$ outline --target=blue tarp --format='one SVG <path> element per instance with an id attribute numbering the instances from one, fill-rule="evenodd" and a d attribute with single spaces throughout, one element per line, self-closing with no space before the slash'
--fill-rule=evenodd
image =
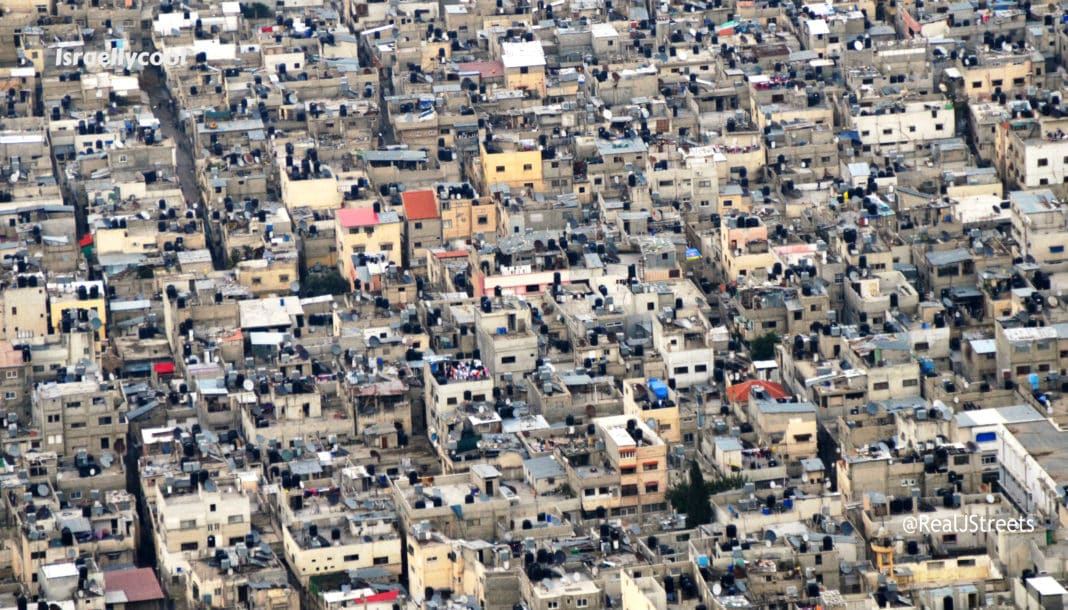
<path id="1" fill-rule="evenodd" d="M 839 135 L 840 138 L 848 139 L 860 143 L 861 141 L 860 136 L 858 131 L 854 130 L 844 130 Z"/>

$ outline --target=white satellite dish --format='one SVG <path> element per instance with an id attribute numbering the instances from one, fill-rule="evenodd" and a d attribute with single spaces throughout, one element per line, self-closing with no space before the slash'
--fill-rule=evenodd
<path id="1" fill-rule="evenodd" d="M 991 504 L 995 503 L 995 496 L 992 494 L 987 494 L 986 497 L 986 503 Z"/>
<path id="2" fill-rule="evenodd" d="M 243 383 L 243 389 L 246 391 L 253 391 L 255 386 L 253 381 L 250 379 L 245 379 Z"/>
<path id="3" fill-rule="evenodd" d="M 712 591 L 714 595 L 715 596 L 719 596 L 722 592 L 722 587 L 720 583 L 714 583 L 713 586 Z"/>

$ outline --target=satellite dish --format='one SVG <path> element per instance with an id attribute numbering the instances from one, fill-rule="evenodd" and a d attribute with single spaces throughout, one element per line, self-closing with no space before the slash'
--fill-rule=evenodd
<path id="1" fill-rule="evenodd" d="M 1059 306 L 1059 301 L 1057 297 L 1053 295 L 1050 295 L 1047 300 L 1048 303 L 1051 308 L 1054 308 Z"/>
<path id="2" fill-rule="evenodd" d="M 855 40 L 853 44 L 853 48 L 857 51 L 859 51 L 863 50 L 864 46 L 864 42 L 858 39 L 859 40 Z"/>
<path id="3" fill-rule="evenodd" d="M 849 562 L 843 561 L 840 564 L 840 570 L 842 574 L 849 574 L 853 571 L 853 566 Z"/>
<path id="4" fill-rule="evenodd" d="M 340 345 L 335 344 L 331 346 L 331 353 L 336 356 L 340 355 L 342 352 Z"/>
<path id="5" fill-rule="evenodd" d="M 802 540 L 805 542 L 809 542 L 809 536 L 808 532 L 806 532 L 802 534 Z"/>
<path id="6" fill-rule="evenodd" d="M 290 462 L 293 458 L 293 453 L 290 449 L 285 449 L 281 452 L 281 456 L 284 462 Z"/>
<path id="7" fill-rule="evenodd" d="M 844 521 L 840 524 L 840 528 L 843 535 L 848 536 L 853 533 L 854 529 L 850 521 Z"/>
<path id="8" fill-rule="evenodd" d="M 947 421 L 951 421 L 953 418 L 953 413 L 950 409 L 946 409 L 942 411 L 943 420 Z"/>
<path id="9" fill-rule="evenodd" d="M 777 536 L 774 531 L 768 529 L 765 533 L 765 540 L 769 543 L 773 543 L 777 540 Z"/>
<path id="10" fill-rule="evenodd" d="M 9 456 L 16 457 L 20 455 L 21 451 L 20 447 L 17 443 L 12 443 L 7 446 L 6 452 Z"/>
<path id="11" fill-rule="evenodd" d="M 246 391 L 253 391 L 255 386 L 254 382 L 250 379 L 246 378 L 243 383 L 243 389 Z"/>
<path id="12" fill-rule="evenodd" d="M 102 321 L 98 318 L 93 318 L 90 320 L 90 324 L 94 330 L 99 330 L 102 326 Z"/>
<path id="13" fill-rule="evenodd" d="M 986 497 L 986 503 L 991 504 L 995 503 L 996 497 L 992 494 L 987 494 Z"/>
<path id="14" fill-rule="evenodd" d="M 878 413 L 878 406 L 873 402 L 868 402 L 866 409 L 868 414 L 873 416 Z"/>
<path id="15" fill-rule="evenodd" d="M 294 281 L 290 283 L 290 290 L 292 294 L 299 294 L 301 289 L 301 285 L 299 281 Z"/>
<path id="16" fill-rule="evenodd" d="M 718 597 L 722 592 L 722 587 L 720 583 L 714 583 L 712 589 L 713 595 Z"/>
<path id="17" fill-rule="evenodd" d="M 47 484 L 42 483 L 37 486 L 36 491 L 39 497 L 47 497 L 49 494 L 49 488 Z"/>

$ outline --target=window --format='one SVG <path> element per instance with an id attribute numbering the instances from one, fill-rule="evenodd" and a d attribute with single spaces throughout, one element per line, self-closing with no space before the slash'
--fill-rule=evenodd
<path id="1" fill-rule="evenodd" d="M 588 600 L 585 598 L 579 598 L 578 600 L 577 598 L 575 603 L 576 607 L 583 608 L 588 606 Z"/>
<path id="2" fill-rule="evenodd" d="M 636 473 L 636 466 L 624 466 L 620 468 L 620 475 L 632 475 Z"/>
<path id="3" fill-rule="evenodd" d="M 100 441 L 100 448 L 105 450 L 110 448 L 110 440 L 107 438 L 101 438 Z"/>
<path id="4" fill-rule="evenodd" d="M 906 379 L 902 381 L 902 387 L 915 387 L 919 385 L 918 379 L 914 378 L 909 378 L 911 379 Z"/>
<path id="5" fill-rule="evenodd" d="M 523 171 L 531 171 L 533 168 L 532 164 L 524 164 L 523 167 Z"/>
<path id="6" fill-rule="evenodd" d="M 943 534 L 942 539 L 944 544 L 957 544 L 957 534 Z"/>
<path id="7" fill-rule="evenodd" d="M 289 280 L 289 275 L 287 274 L 280 274 L 279 277 L 279 281 L 284 282 L 288 282 Z"/>
<path id="8" fill-rule="evenodd" d="M 916 127 L 915 125 L 910 125 L 908 129 L 910 133 L 915 133 L 917 128 Z"/>
<path id="9" fill-rule="evenodd" d="M 944 128 L 944 124 L 940 123 L 936 123 L 938 124 L 935 124 L 935 129 L 938 131 L 942 131 Z"/>
<path id="10" fill-rule="evenodd" d="M 86 422 L 75 422 L 70 425 L 71 430 L 72 429 L 81 429 L 86 428 Z"/>
<path id="11" fill-rule="evenodd" d="M 198 542 L 187 542 L 181 544 L 181 551 L 194 551 L 198 549 Z"/>
<path id="12" fill-rule="evenodd" d="M 505 166 L 496 166 L 496 172 L 499 173 L 504 173 L 505 171 Z"/>
<path id="13" fill-rule="evenodd" d="M 217 508 L 217 505 L 215 504 L 210 504 L 209 507 L 209 511 L 212 512 L 216 512 Z"/>
<path id="14" fill-rule="evenodd" d="M 523 67 L 520 67 L 520 73 L 523 74 L 528 74 L 529 72 L 529 67 L 525 66 L 521 66 Z"/>
<path id="15" fill-rule="evenodd" d="M 873 390 L 878 391 L 884 391 L 889 389 L 889 382 L 877 382 L 873 384 Z"/>
<path id="16" fill-rule="evenodd" d="M 1056 245 L 1054 246 L 1050 246 L 1050 253 L 1062 253 L 1066 250 L 1064 245 Z"/>
<path id="17" fill-rule="evenodd" d="M 180 530 L 190 530 L 196 528 L 197 522 L 194 518 L 190 520 L 182 520 L 180 523 Z"/>
<path id="18" fill-rule="evenodd" d="M 971 85 L 973 89 L 977 89 L 981 88 L 982 84 L 981 81 L 972 81 Z"/>
<path id="19" fill-rule="evenodd" d="M 674 370 L 674 374 L 679 375 L 684 375 L 689 373 L 689 369 L 688 366 L 682 366 L 680 367 L 675 367 Z"/>
<path id="20" fill-rule="evenodd" d="M 476 221 L 478 225 L 487 225 L 488 223 L 488 216 L 482 215 L 483 216 L 478 216 Z"/>
<path id="21" fill-rule="evenodd" d="M 1046 158 L 1039 158 L 1036 164 L 1040 167 L 1045 167 L 1049 165 L 1049 160 Z"/>
<path id="22" fill-rule="evenodd" d="M 244 519 L 243 520 L 243 515 L 230 515 L 228 518 L 228 524 L 236 524 L 243 523 Z"/>
<path id="23" fill-rule="evenodd" d="M 1017 375 L 1025 375 L 1030 374 L 1032 368 L 1028 365 L 1017 366 L 1016 371 Z"/>
<path id="24" fill-rule="evenodd" d="M 559 602 L 555 601 L 549 601 L 551 602 L 547 602 L 546 607 L 550 610 L 556 610 L 559 606 Z"/>
<path id="25" fill-rule="evenodd" d="M 343 561 L 347 562 L 354 561 L 358 561 L 359 559 L 359 554 L 349 554 L 351 555 L 347 555 L 343 556 Z"/>
<path id="26" fill-rule="evenodd" d="M 966 454 L 959 455 L 954 455 L 954 465 L 965 465 L 969 464 L 970 460 L 970 455 Z"/>
<path id="27" fill-rule="evenodd" d="M 386 565 L 390 563 L 388 557 L 375 557 L 373 560 L 373 565 Z"/>
<path id="28" fill-rule="evenodd" d="M 697 364 L 696 366 L 695 364 L 694 372 L 698 373 L 702 373 L 707 372 L 707 365 L 705 364 Z"/>
<path id="29" fill-rule="evenodd" d="M 884 128 L 883 131 L 883 135 L 891 135 L 893 131 L 891 128 Z"/>
<path id="30" fill-rule="evenodd" d="M 416 229 L 422 229 L 423 227 L 421 222 L 416 222 L 413 224 L 413 228 Z"/>
<path id="31" fill-rule="evenodd" d="M 643 471 L 654 471 L 658 470 L 659 463 L 654 462 L 651 462 L 643 464 Z"/>
<path id="32" fill-rule="evenodd" d="M 981 461 L 982 465 L 992 465 L 998 462 L 996 454 L 989 454 L 987 455 L 983 455 Z"/>
<path id="33" fill-rule="evenodd" d="M 514 364 L 516 361 L 516 356 L 504 356 L 501 360 L 502 365 L 503 364 Z"/>
<path id="34" fill-rule="evenodd" d="M 98 425 L 111 425 L 112 423 L 112 417 L 110 416 L 103 416 L 105 417 L 100 417 L 98 421 Z"/>

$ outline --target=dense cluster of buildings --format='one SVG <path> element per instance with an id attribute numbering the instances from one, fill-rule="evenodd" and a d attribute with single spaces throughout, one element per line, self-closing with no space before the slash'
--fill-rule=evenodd
<path id="1" fill-rule="evenodd" d="M 7 0 L 0 2 L 0 540 L 0 608 L 7 610 L 403 610 L 946 610 L 1062 609 L 1068 602 L 1068 88 L 1066 6 L 1012 0 L 811 2 L 783 0 L 301 0 L 259 1 Z"/>

